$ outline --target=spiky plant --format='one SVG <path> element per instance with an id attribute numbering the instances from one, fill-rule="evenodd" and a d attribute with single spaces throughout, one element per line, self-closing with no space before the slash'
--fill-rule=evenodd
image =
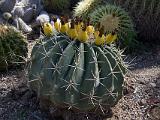
<path id="1" fill-rule="evenodd" d="M 82 17 L 84 19 L 88 18 L 89 12 L 90 14 L 93 10 L 94 12 L 95 7 L 96 9 L 98 5 L 101 4 L 102 4 L 102 0 L 83 0 L 79 2 L 78 2 L 74 9 L 73 14 L 75 17 Z"/>
<path id="2" fill-rule="evenodd" d="M 65 36 L 55 36 L 49 39 L 40 40 L 33 48 L 31 58 L 31 62 L 28 73 L 29 73 L 29 80 L 28 82 L 31 88 L 37 92 L 39 98 L 51 102 L 51 104 L 57 106 L 61 108 L 68 108 L 73 110 L 86 111 L 90 111 L 95 110 L 99 108 L 103 111 L 103 110 L 115 105 L 122 96 L 122 87 L 124 79 L 124 76 L 126 72 L 126 68 L 124 64 L 120 54 L 117 54 L 118 51 L 107 46 L 106 48 L 99 46 L 94 45 L 87 42 L 83 43 L 76 40 L 71 40 Z"/>
<path id="3" fill-rule="evenodd" d="M 143 42 L 149 41 L 149 42 L 153 43 L 157 42 L 158 45 L 160 42 L 159 43 L 160 35 L 159 37 L 160 29 L 160 1 L 158 0 L 104 0 L 107 2 L 120 6 L 124 8 L 129 12 L 133 19 L 134 23 L 135 23 L 138 34 L 138 37 L 140 41 L 145 41 Z M 150 42 L 152 41 L 154 41 L 154 42 Z"/>
<path id="4" fill-rule="evenodd" d="M 64 12 L 64 11 L 69 9 L 70 5 L 70 0 L 42 0 L 42 2 L 44 6 L 44 7 L 48 12 L 52 12 L 57 13 L 58 12 L 59 13 Z"/>
<path id="5" fill-rule="evenodd" d="M 124 45 L 122 46 L 128 47 L 130 48 L 135 47 L 136 41 L 135 42 L 136 33 L 134 29 L 134 26 L 132 21 L 130 17 L 126 11 L 121 8 L 114 5 L 102 5 L 93 11 L 90 15 L 90 19 L 95 26 L 98 23 L 100 23 L 100 26 L 104 26 L 104 31 L 108 34 L 114 32 L 116 29 L 118 36 L 118 40 Z"/>
<path id="6" fill-rule="evenodd" d="M 16 29 L 11 26 L 5 25 L 0 25 L 0 70 L 4 70 L 9 69 L 7 68 L 13 65 L 16 65 L 20 63 L 23 63 L 24 61 L 24 59 L 27 55 L 27 42 L 24 36 L 20 33 L 15 30 Z"/>

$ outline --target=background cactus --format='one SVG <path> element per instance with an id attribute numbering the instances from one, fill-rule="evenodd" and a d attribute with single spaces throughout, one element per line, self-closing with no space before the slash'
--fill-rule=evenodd
<path id="1" fill-rule="evenodd" d="M 69 9 L 70 5 L 70 0 L 42 0 L 42 4 L 43 4 L 45 9 L 47 12 L 58 13 L 64 12 Z"/>
<path id="2" fill-rule="evenodd" d="M 32 51 L 31 59 L 31 63 L 29 69 L 29 84 L 31 89 L 35 90 L 41 99 L 45 99 L 49 101 L 55 105 L 63 108 L 66 107 L 70 109 L 84 111 L 96 110 L 96 108 L 101 108 L 102 112 L 104 107 L 108 108 L 115 105 L 122 95 L 122 86 L 124 78 L 125 71 L 126 69 L 121 58 L 117 53 L 118 52 L 108 47 L 105 48 L 96 46 L 92 44 L 86 43 L 81 43 L 78 41 L 71 41 L 68 37 L 64 36 L 55 36 L 49 39 L 40 40 L 34 47 Z"/>
<path id="3" fill-rule="evenodd" d="M 96 9 L 90 14 L 90 18 L 91 22 L 95 25 L 99 22 L 101 27 L 104 26 L 104 32 L 108 34 L 114 32 L 115 30 L 117 31 L 118 39 L 121 45 L 129 48 L 134 48 L 136 44 L 136 39 L 135 41 L 136 36 L 136 32 L 135 32 L 133 23 L 130 17 L 127 12 L 126 12 L 122 9 L 119 7 L 112 5 L 102 5 Z"/>
<path id="4" fill-rule="evenodd" d="M 78 2 L 73 11 L 73 15 L 76 17 L 82 17 L 84 19 L 88 18 L 89 12 L 90 14 L 93 10 L 94 12 L 95 7 L 96 9 L 98 5 L 101 4 L 102 4 L 102 0 L 83 0 L 79 2 Z"/>
<path id="5" fill-rule="evenodd" d="M 11 66 L 19 63 L 24 62 L 24 59 L 27 55 L 27 43 L 23 35 L 16 31 L 15 28 L 14 28 L 10 26 L 4 25 L 0 25 L 0 70 L 4 70 Z"/>
<path id="6" fill-rule="evenodd" d="M 133 19 L 136 26 L 137 32 L 138 32 L 138 36 L 139 40 L 144 42 L 148 41 L 151 43 L 155 43 L 160 44 L 159 40 L 160 38 L 159 34 L 160 32 L 160 1 L 158 0 L 104 0 L 107 2 L 112 3 L 116 5 L 120 6 L 124 8 L 129 12 Z M 150 42 L 152 41 L 154 41 L 154 42 Z"/>

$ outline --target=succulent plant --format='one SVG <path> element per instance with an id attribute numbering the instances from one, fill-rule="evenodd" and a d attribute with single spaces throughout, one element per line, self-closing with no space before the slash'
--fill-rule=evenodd
<path id="1" fill-rule="evenodd" d="M 138 37 L 140 41 L 146 42 L 146 41 L 150 42 L 151 41 L 155 41 L 151 43 L 153 43 L 157 42 L 158 45 L 160 42 L 159 43 L 160 35 L 159 37 L 160 29 L 160 1 L 158 0 L 105 0 L 105 1 L 122 7 L 126 9 L 132 17 L 134 22 L 136 26 L 136 29 L 138 33 Z"/>
<path id="2" fill-rule="evenodd" d="M 93 10 L 94 12 L 95 7 L 96 9 L 98 5 L 101 4 L 102 4 L 102 0 L 83 0 L 79 2 L 78 2 L 74 9 L 73 14 L 75 17 L 82 17 L 84 19 L 88 18 L 89 12 L 90 14 Z"/>
<path id="3" fill-rule="evenodd" d="M 99 22 L 101 27 L 104 26 L 104 32 L 106 32 L 108 34 L 114 32 L 115 30 L 117 31 L 118 39 L 123 45 L 123 46 L 128 47 L 133 47 L 136 42 L 135 40 L 136 34 L 133 23 L 130 17 L 126 11 L 121 8 L 114 5 L 109 5 L 110 4 L 106 5 L 102 5 L 93 11 L 90 15 L 90 19 L 92 23 L 96 26 L 97 22 L 98 24 Z"/>
<path id="4" fill-rule="evenodd" d="M 27 55 L 28 50 L 27 47 L 27 42 L 25 38 L 22 34 L 17 31 L 16 30 L 16 29 L 11 26 L 5 25 L 0 25 L 0 70 L 4 70 L 9 69 L 7 68 L 13 65 L 19 64 L 24 62 L 24 59 Z"/>
<path id="5" fill-rule="evenodd" d="M 47 10 L 45 11 L 52 12 L 58 13 L 57 12 L 59 13 L 64 12 L 64 11 L 69 9 L 70 5 L 70 0 L 42 0 L 42 4 L 43 4 L 45 9 Z"/>
<path id="6" fill-rule="evenodd" d="M 45 99 L 50 102 L 54 105 L 63 108 L 68 108 L 73 110 L 86 111 L 90 111 L 95 110 L 100 107 L 103 112 L 103 108 L 107 109 L 108 108 L 115 105 L 122 96 L 122 87 L 124 79 L 124 76 L 126 72 L 126 68 L 121 57 L 118 51 L 114 48 L 106 46 L 105 48 L 103 47 L 94 45 L 87 42 L 83 43 L 76 40 L 71 40 L 66 36 L 57 35 L 59 36 L 54 36 L 50 38 L 45 38 L 39 41 L 33 48 L 31 56 L 31 62 L 28 73 L 29 73 L 29 79 L 28 83 L 29 83 L 31 89 L 36 91 L 40 99 Z"/>

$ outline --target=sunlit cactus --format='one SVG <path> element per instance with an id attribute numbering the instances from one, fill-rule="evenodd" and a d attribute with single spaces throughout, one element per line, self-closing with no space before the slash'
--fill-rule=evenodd
<path id="1" fill-rule="evenodd" d="M 36 91 L 40 99 L 44 99 L 51 102 L 51 105 L 57 106 L 61 108 L 66 108 L 74 110 L 83 111 L 90 111 L 95 110 L 99 108 L 103 111 L 115 105 L 122 96 L 122 92 L 124 77 L 126 72 L 126 68 L 120 54 L 118 54 L 118 49 L 107 46 L 105 47 L 101 46 L 97 46 L 88 42 L 81 42 L 77 40 L 72 40 L 67 36 L 59 36 L 54 36 L 50 38 L 45 38 L 39 41 L 34 47 L 32 51 L 30 66 L 28 71 L 29 75 L 29 80 L 28 82 L 31 89 Z"/>

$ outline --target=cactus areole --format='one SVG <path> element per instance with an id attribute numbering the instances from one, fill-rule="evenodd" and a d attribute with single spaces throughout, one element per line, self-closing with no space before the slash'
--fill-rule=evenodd
<path id="1" fill-rule="evenodd" d="M 56 36 L 41 40 L 33 47 L 32 54 L 31 56 L 32 58 L 29 68 L 29 80 L 28 82 L 32 90 L 36 91 L 40 99 L 44 98 L 48 100 L 56 106 L 64 108 L 66 107 L 74 110 L 83 111 L 81 112 L 87 111 L 91 111 L 95 110 L 99 108 L 103 111 L 103 109 L 109 108 L 115 105 L 122 96 L 122 87 L 124 79 L 124 75 L 126 71 L 126 69 L 121 58 L 115 49 L 108 47 L 97 46 L 93 44 L 89 43 L 83 43 L 75 40 L 71 40 L 65 36 Z"/>

